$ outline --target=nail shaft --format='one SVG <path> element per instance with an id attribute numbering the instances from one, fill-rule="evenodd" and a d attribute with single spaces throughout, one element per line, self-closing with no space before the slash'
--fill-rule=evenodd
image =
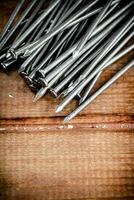
<path id="1" fill-rule="evenodd" d="M 37 1 L 38 0 L 33 0 L 26 9 L 25 11 L 24 9 L 24 11 L 17 22 L 16 23 L 11 29 L 4 39 L 0 42 L 0 49 L 2 49 L 11 37 L 17 29 L 18 28 L 20 24 L 24 19 L 33 7 Z"/>
<path id="2" fill-rule="evenodd" d="M 75 89 L 73 91 L 68 94 L 66 98 L 60 103 L 57 109 L 57 112 L 59 112 L 73 99 L 76 95 L 78 93 L 94 78 L 94 76 L 102 70 L 110 59 L 117 54 L 122 47 L 123 46 L 128 42 L 131 37 L 132 39 L 133 33 L 131 33 L 124 41 L 115 48 L 113 50 L 110 55 L 106 57 L 104 61 L 99 65 L 98 66 L 94 71 L 93 69 L 93 72 L 83 79 L 83 75 L 81 80 L 81 82 L 80 80 Z"/>
<path id="3" fill-rule="evenodd" d="M 85 101 L 76 109 L 64 119 L 64 122 L 66 122 L 70 120 L 74 117 L 88 105 L 102 93 L 107 89 L 117 80 L 123 75 L 130 69 L 133 67 L 134 67 L 134 59 L 131 61 L 126 65 L 118 72 L 101 87 L 91 96 Z"/>
<path id="4" fill-rule="evenodd" d="M 97 26 L 104 15 L 107 11 L 111 4 L 112 0 L 108 1 L 110 0 L 108 0 L 106 4 L 101 11 L 97 16 L 89 27 L 86 32 L 81 39 L 77 47 L 74 52 L 74 56 L 78 55 L 81 50 L 82 50 L 86 43 L 90 38 L 93 32 Z"/>
<path id="5" fill-rule="evenodd" d="M 5 36 L 7 34 L 7 30 L 8 31 L 16 16 L 24 3 L 25 0 L 19 0 L 17 5 L 9 18 L 4 28 L 3 29 L 3 30 L 0 35 L 0 41 L 2 41 L 2 40 Z"/>

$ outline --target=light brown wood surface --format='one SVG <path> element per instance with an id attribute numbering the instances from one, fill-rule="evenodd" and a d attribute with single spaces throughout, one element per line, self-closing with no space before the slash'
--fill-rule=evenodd
<path id="1" fill-rule="evenodd" d="M 16 71 L 11 72 L 7 75 L 0 71 L 0 200 L 70 200 L 112 200 L 121 199 L 125 200 L 134 199 L 134 116 L 134 69 L 131 69 L 110 88 L 99 97 L 73 120 L 68 124 L 63 124 L 63 119 L 66 114 L 73 110 L 77 103 L 75 100 L 61 113 L 55 114 L 54 109 L 59 101 L 48 95 L 36 103 L 31 102 L 33 94 Z M 17 0 L 9 0 L 5 1 L 0 1 L 0 28 L 2 28 L 13 8 Z M 102 78 L 98 83 L 96 88 L 106 81 L 110 75 L 116 72 L 133 54 L 130 53 L 106 71 Z"/>

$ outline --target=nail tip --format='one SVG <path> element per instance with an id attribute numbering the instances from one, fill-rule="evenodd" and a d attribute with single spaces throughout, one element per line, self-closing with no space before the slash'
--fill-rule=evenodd
<path id="1" fill-rule="evenodd" d="M 58 113 L 62 111 L 61 107 L 57 106 L 56 110 L 55 108 L 55 113 Z"/>
<path id="2" fill-rule="evenodd" d="M 65 118 L 63 121 L 63 122 L 65 125 L 68 121 L 69 120 Z"/>
<path id="3" fill-rule="evenodd" d="M 32 98 L 34 99 L 32 99 L 35 104 L 41 97 L 42 99 L 42 95 L 38 93 Z"/>
<path id="4" fill-rule="evenodd" d="M 66 123 L 67 123 L 71 120 L 70 119 L 69 115 L 65 117 L 63 122 Z"/>
<path id="5" fill-rule="evenodd" d="M 33 97 L 33 103 L 35 103 L 43 97 L 39 95 L 35 95 L 35 97 Z"/>
<path id="6" fill-rule="evenodd" d="M 35 95 L 32 99 L 33 103 L 35 103 L 39 100 L 38 99 Z"/>

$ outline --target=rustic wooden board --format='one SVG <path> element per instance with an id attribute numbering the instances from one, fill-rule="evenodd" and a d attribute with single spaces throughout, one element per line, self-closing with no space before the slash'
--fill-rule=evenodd
<path id="1" fill-rule="evenodd" d="M 24 132 L 9 134 L 11 133 L 0 134 L 0 172 L 2 181 L 0 183 L 0 193 L 2 190 L 2 199 L 30 199 L 54 199 L 58 200 L 63 199 L 122 199 L 133 199 L 134 195 L 134 159 L 133 155 L 134 151 L 134 144 L 132 132 L 126 132 L 122 131 L 118 132 L 111 132 L 107 130 L 102 131 L 70 129 L 72 130 L 57 131 L 33 132 L 28 134 Z"/>
<path id="2" fill-rule="evenodd" d="M 68 199 L 77 200 L 106 200 L 123 199 L 125 200 L 134 199 L 134 135 L 133 137 L 134 128 L 134 68 L 127 72 L 127 73 L 102 95 L 98 98 L 79 115 L 68 124 L 62 124 L 63 117 L 75 107 L 77 102 L 74 101 L 61 113 L 55 115 L 54 110 L 59 100 L 53 99 L 49 94 L 44 98 L 35 104 L 32 101 L 33 94 L 26 85 L 22 79 L 16 72 L 12 72 L 8 75 L 0 72 L 0 166 L 0 200 L 50 200 L 64 200 Z M 0 1 L 0 29 L 1 29 L 17 0 L 7 0 L 5 1 Z M 131 53 L 115 64 L 103 76 L 101 80 L 96 87 L 100 86 L 110 75 L 114 73 L 133 55 Z"/>

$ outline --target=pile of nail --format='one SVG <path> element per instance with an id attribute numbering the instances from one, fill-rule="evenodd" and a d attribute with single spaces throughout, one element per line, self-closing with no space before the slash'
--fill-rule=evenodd
<path id="1" fill-rule="evenodd" d="M 15 8 L 0 35 L 0 67 L 7 71 L 17 64 L 19 74 L 23 77 L 27 84 L 36 94 L 33 100 L 34 102 L 45 96 L 48 91 L 55 97 L 61 97 L 61 103 L 56 107 L 56 112 L 62 111 L 64 107 L 68 105 L 72 99 L 77 99 L 79 102 L 78 107 L 70 114 L 66 117 L 64 121 L 67 122 L 75 116 L 111 85 L 129 69 L 134 66 L 134 59 L 132 58 L 113 76 L 98 89 L 94 92 L 91 92 L 104 70 L 110 67 L 119 59 L 134 49 L 134 44 L 130 43 L 130 45 L 124 48 L 124 47 L 129 41 L 133 39 L 134 33 L 134 1 L 116 0 L 108 0 L 104 1 L 98 0 L 53 0 L 49 1 L 41 0 L 32 0 L 28 2 L 25 0 L 19 0 Z"/>

